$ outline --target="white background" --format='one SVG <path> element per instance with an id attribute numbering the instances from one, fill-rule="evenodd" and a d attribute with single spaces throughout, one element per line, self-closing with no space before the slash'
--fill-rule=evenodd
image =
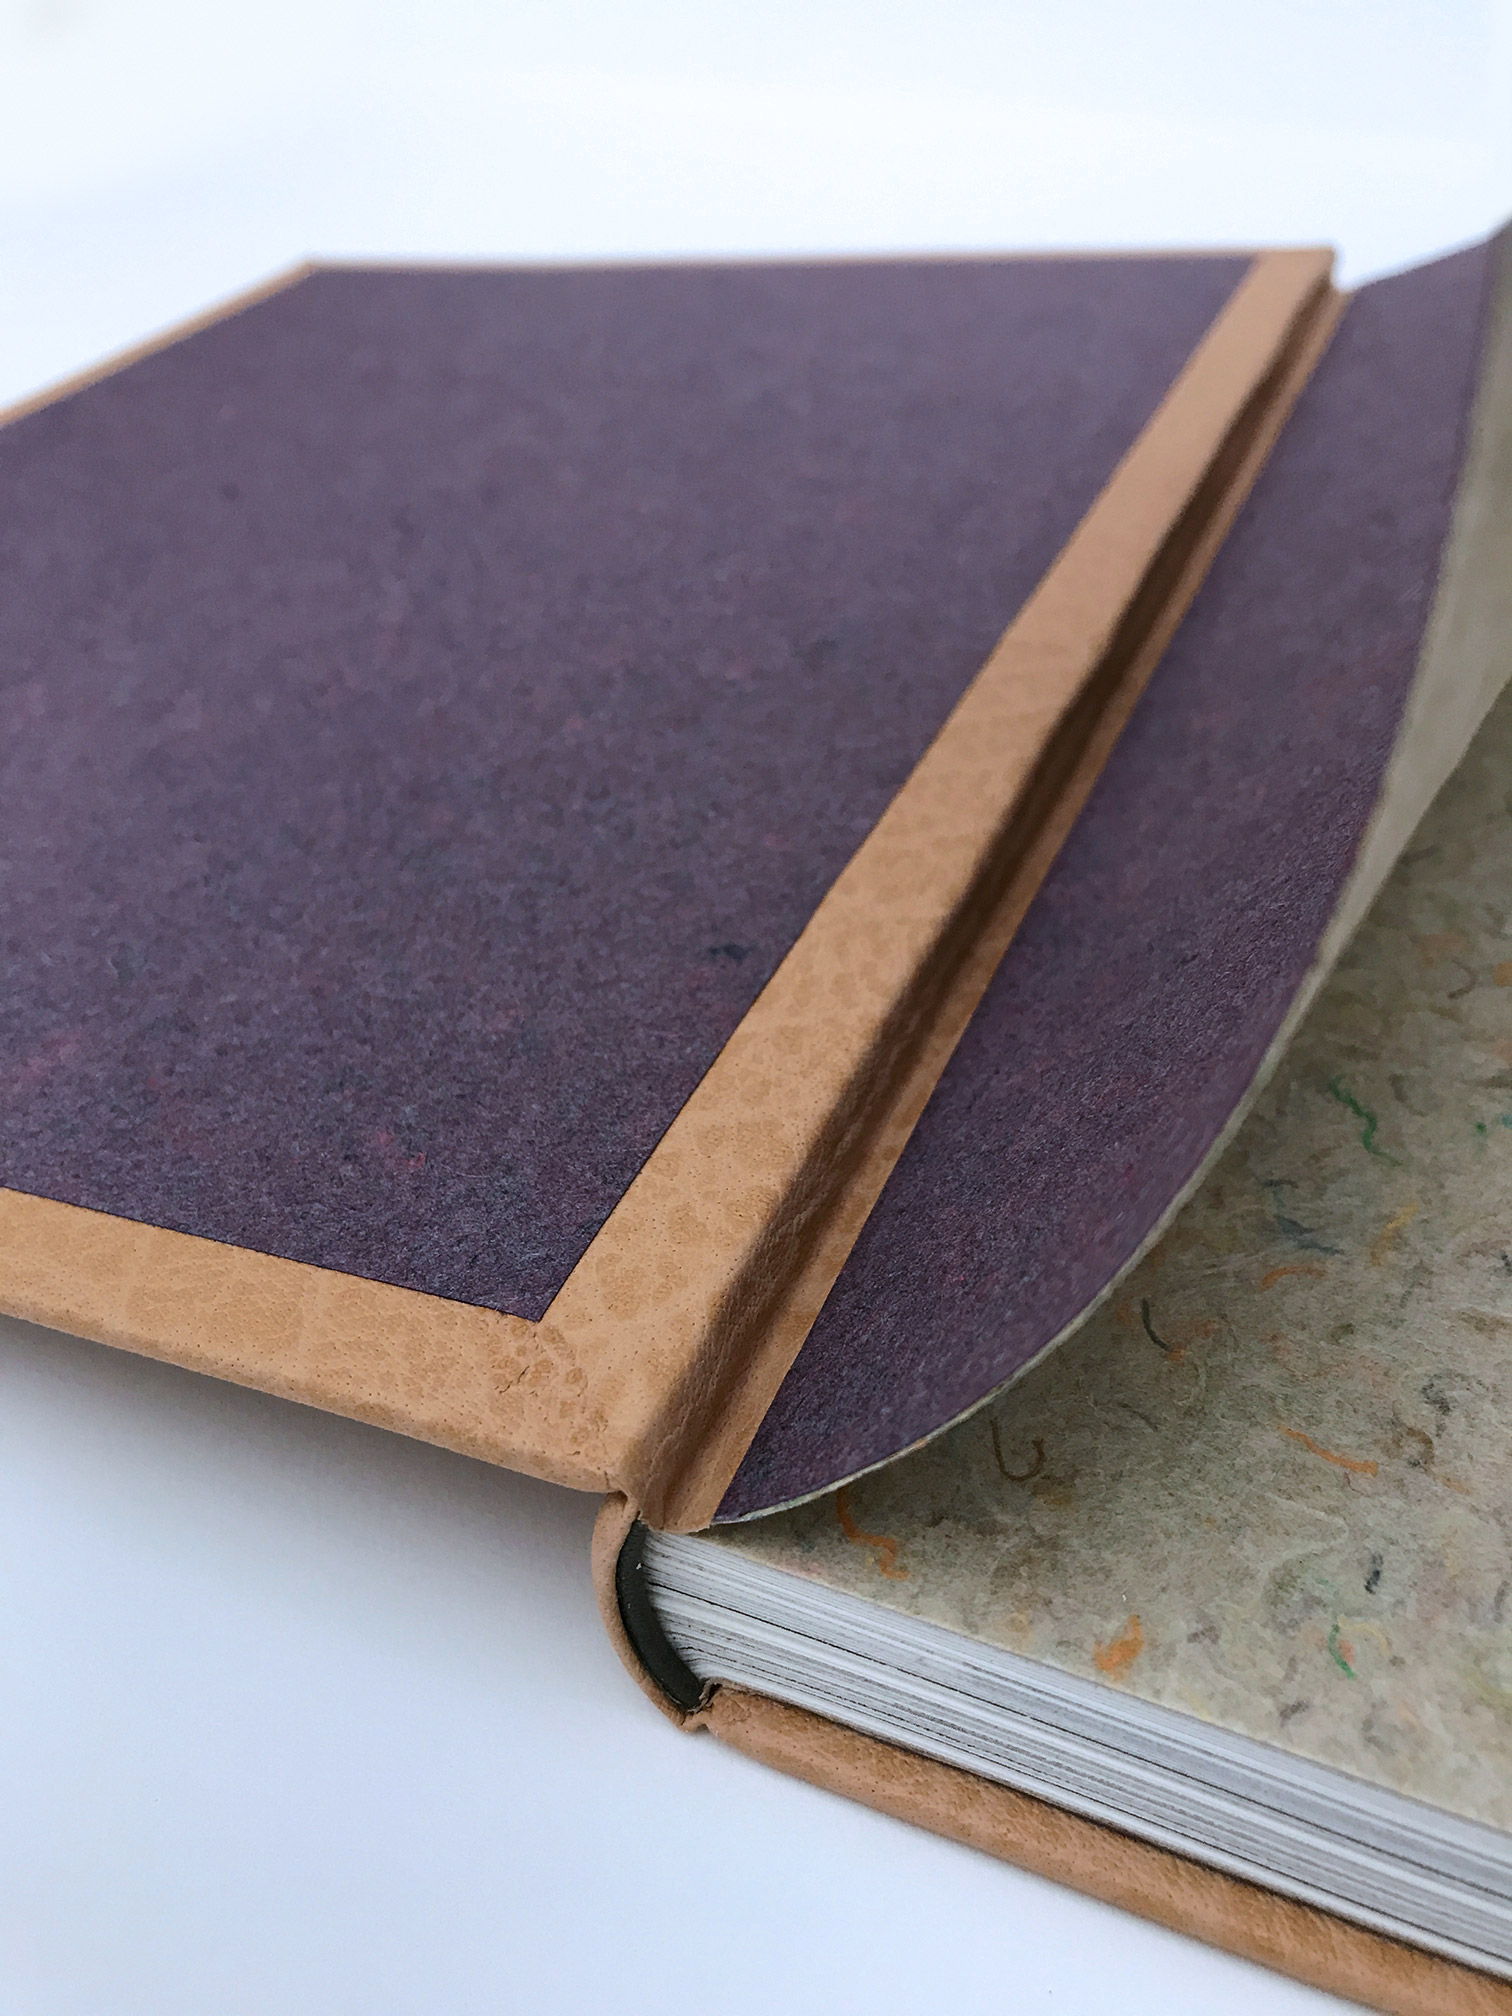
<path id="1" fill-rule="evenodd" d="M 646 2016 L 952 2011 L 1293 2012 L 1337 2006 L 1270 1976 L 674 1734 L 621 1674 L 599 1627 L 585 1573 L 591 1502 L 359 1428 L 20 1326 L 0 1324 L 0 2016 L 457 2016 L 518 2010 Z M 1453 0 L 1105 0 L 935 0 L 667 0 L 396 4 L 396 0 L 0 0 L 0 401 L 22 395 L 307 254 L 528 259 L 734 252 L 1333 241 L 1354 280 L 1481 235 L 1512 209 L 1512 8 Z"/>

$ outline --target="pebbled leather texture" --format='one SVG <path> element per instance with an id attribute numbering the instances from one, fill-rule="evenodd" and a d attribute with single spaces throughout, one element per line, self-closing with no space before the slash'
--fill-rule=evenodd
<path id="1" fill-rule="evenodd" d="M 700 1726 L 761 1762 L 1304 1982 L 1393 2016 L 1512 2016 L 1512 1985 L 1151 1845 L 1016 1791 L 851 1731 L 816 1715 L 736 1688 L 722 1687 L 698 1719 Z"/>
<path id="2" fill-rule="evenodd" d="M 0 1190 L 0 1294 L 8 1314 L 391 1429 L 576 1488 L 604 1490 L 610 1481 L 608 1423 L 584 1395 L 584 1372 L 521 1319 L 7 1190 Z"/>

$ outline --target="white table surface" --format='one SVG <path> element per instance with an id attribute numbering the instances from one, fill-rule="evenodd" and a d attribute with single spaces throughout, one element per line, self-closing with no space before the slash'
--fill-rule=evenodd
<path id="1" fill-rule="evenodd" d="M 522 2010 L 626 2016 L 1017 2011 L 1300 2012 L 1337 2003 L 758 1767 L 663 1723 L 621 1671 L 599 1627 L 586 1572 L 591 1500 L 82 1342 L 0 1321 L 0 2016 L 429 2016 Z M 1027 6 L 998 0 L 489 5 L 273 0 L 238 10 L 164 0 L 11 0 L 0 9 L 0 401 L 23 395 L 303 256 L 541 259 L 796 251 L 1334 241 L 1351 280 L 1465 242 L 1512 212 L 1512 9 L 1454 0 Z"/>

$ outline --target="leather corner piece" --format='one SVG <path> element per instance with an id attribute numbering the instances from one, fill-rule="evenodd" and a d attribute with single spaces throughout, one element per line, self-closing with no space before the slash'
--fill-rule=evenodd
<path id="1" fill-rule="evenodd" d="M 1512 2016 L 1512 1984 L 1362 1927 L 998 1784 L 842 1727 L 820 1716 L 728 1686 L 714 1694 L 704 1720 L 716 1736 L 761 1762 L 1296 1979 L 1395 2016 Z"/>
<path id="2" fill-rule="evenodd" d="M 590 1363 L 613 1450 L 611 1475 L 662 1529 L 691 1531 L 708 1524 L 1001 958 L 1326 342 L 1340 305 L 1326 251 L 1260 253 L 1081 523 L 600 1230 L 542 1320 Z"/>
<path id="3" fill-rule="evenodd" d="M 369 1423 L 578 1489 L 603 1490 L 608 1482 L 601 1423 L 591 1393 L 591 1368 L 573 1360 L 561 1343 L 524 1319 L 0 1188 L 0 1308 L 10 1315 Z"/>

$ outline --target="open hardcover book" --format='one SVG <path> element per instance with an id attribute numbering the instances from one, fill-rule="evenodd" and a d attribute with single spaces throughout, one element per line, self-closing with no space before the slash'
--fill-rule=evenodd
<path id="1" fill-rule="evenodd" d="M 1 434 L 0 1309 L 607 1495 L 594 1560 L 605 1621 L 634 1674 L 668 1714 L 781 1766 L 1388 2011 L 1512 2010 L 1512 706 L 1512 257 L 1503 238 L 1341 296 L 1317 251 L 542 270 L 325 268 L 301 273 L 14 415 Z"/>

